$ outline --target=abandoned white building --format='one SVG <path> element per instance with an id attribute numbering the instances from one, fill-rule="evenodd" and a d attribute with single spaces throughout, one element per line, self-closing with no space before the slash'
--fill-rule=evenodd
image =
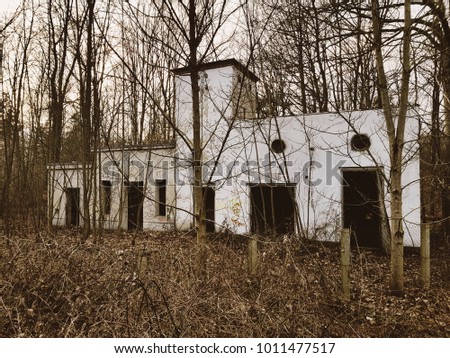
<path id="1" fill-rule="evenodd" d="M 341 227 L 351 227 L 354 239 L 362 246 L 386 246 L 389 237 L 388 220 L 390 216 L 389 173 L 389 156 L 384 118 L 379 110 L 318 114 L 276 118 L 255 118 L 255 84 L 258 78 L 235 60 L 227 60 L 202 65 L 200 77 L 204 185 L 207 228 L 210 232 L 228 229 L 240 234 L 253 233 L 295 233 L 323 240 L 338 240 Z M 145 147 L 105 148 L 98 153 L 98 164 L 96 168 L 88 168 L 96 184 L 87 183 L 91 189 L 90 212 L 92 223 L 107 229 L 190 230 L 193 226 L 191 146 L 192 140 L 192 107 L 190 77 L 187 69 L 173 70 L 176 92 L 176 132 L 174 141 Z M 53 225 L 81 225 L 84 204 L 82 192 L 87 187 L 83 181 L 83 168 L 79 165 L 54 164 L 49 166 L 49 202 Z M 403 172 L 403 206 L 406 246 L 420 246 L 420 184 L 417 133 L 418 119 L 412 115 L 408 118 L 406 132 L 405 161 Z"/>

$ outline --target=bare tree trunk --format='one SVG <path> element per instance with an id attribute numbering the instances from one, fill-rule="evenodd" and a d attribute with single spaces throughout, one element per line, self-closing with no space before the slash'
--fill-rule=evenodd
<path id="1" fill-rule="evenodd" d="M 88 0 L 87 7 L 86 37 L 87 39 L 85 64 L 79 48 L 77 49 L 77 53 L 80 81 L 79 80 L 80 90 L 80 103 L 82 130 L 82 160 L 83 194 L 83 240 L 87 239 L 91 230 L 90 203 L 92 188 L 91 146 L 92 134 L 92 97 L 93 93 L 92 88 L 93 58 L 93 36 L 94 14 L 95 0 Z M 78 35 L 78 46 L 81 47 L 81 40 L 84 28 L 80 27 Z M 82 75 L 84 72 L 85 76 Z"/>
<path id="2" fill-rule="evenodd" d="M 445 36 L 443 50 L 441 54 L 442 64 L 442 79 L 444 96 L 444 100 L 445 122 L 443 136 L 442 140 L 443 144 L 442 161 L 444 163 L 442 172 L 444 187 L 442 193 L 442 205 L 443 217 L 446 218 L 444 225 L 444 231 L 445 239 L 449 244 L 450 240 L 450 33 Z"/>
<path id="3" fill-rule="evenodd" d="M 450 8 L 446 8 L 446 3 L 442 0 L 424 0 L 423 3 L 429 7 L 434 17 L 433 26 L 435 21 L 440 24 L 431 30 L 437 32 L 438 42 L 441 47 L 437 50 L 440 52 L 441 68 L 441 77 L 442 89 L 444 100 L 444 128 L 442 140 L 442 147 L 443 149 L 441 158 L 443 165 L 442 173 L 440 173 L 443 182 L 442 199 L 442 205 L 443 217 L 447 219 L 444 222 L 444 234 L 446 237 L 447 243 L 450 242 L 450 166 L 450 26 L 448 13 Z"/>
<path id="4" fill-rule="evenodd" d="M 55 163 L 60 161 L 61 157 L 63 131 L 64 113 L 64 106 L 68 90 L 69 82 L 72 76 L 75 64 L 74 58 L 69 62 L 69 24 L 72 19 L 72 0 L 60 0 L 57 2 L 48 0 L 47 7 L 48 25 L 48 59 L 49 103 L 49 120 L 50 124 L 49 143 L 49 161 Z M 64 7 L 65 10 L 64 15 L 54 15 L 54 6 Z"/>
<path id="5" fill-rule="evenodd" d="M 206 223 L 205 212 L 203 204 L 203 194 L 202 145 L 201 138 L 202 126 L 200 113 L 199 82 L 197 52 L 199 44 L 199 40 L 196 33 L 196 11 L 195 0 L 190 0 L 189 5 L 189 64 L 192 95 L 193 147 L 194 186 L 193 190 L 194 218 L 197 237 L 198 253 L 198 271 L 199 279 L 204 279 L 206 275 L 206 263 L 207 259 L 206 254 Z"/>
<path id="6" fill-rule="evenodd" d="M 395 125 L 384 67 L 382 51 L 382 28 L 380 16 L 380 12 L 378 0 L 372 0 L 372 20 L 374 36 L 374 44 L 376 63 L 379 85 L 389 142 L 391 172 L 390 181 L 391 205 L 391 229 L 390 268 L 391 272 L 390 283 L 390 289 L 393 295 L 402 295 L 404 288 L 403 236 L 404 238 L 403 225 L 402 200 L 402 173 L 403 155 L 404 135 L 406 118 L 408 105 L 410 67 L 411 14 L 411 4 L 409 0 L 405 1 L 404 8 L 404 29 L 402 59 L 402 73 L 399 112 L 397 120 L 397 127 Z"/>
<path id="7" fill-rule="evenodd" d="M 5 146 L 3 126 L 5 111 L 4 100 L 3 77 L 3 44 L 4 40 L 3 33 L 3 27 L 0 31 L 0 203 L 0 218 L 3 218 L 4 206 L 3 191 L 5 175 L 5 154 L 4 156 Z"/>

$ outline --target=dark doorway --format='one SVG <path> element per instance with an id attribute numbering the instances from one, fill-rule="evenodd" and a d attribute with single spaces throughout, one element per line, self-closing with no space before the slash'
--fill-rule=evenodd
<path id="1" fill-rule="evenodd" d="M 130 182 L 128 189 L 128 230 L 139 230 L 143 228 L 143 203 L 144 199 L 143 188 L 143 182 Z"/>
<path id="2" fill-rule="evenodd" d="M 66 226 L 79 226 L 80 208 L 80 188 L 65 188 L 66 200 Z"/>
<path id="3" fill-rule="evenodd" d="M 295 232 L 295 187 L 283 185 L 271 186 L 265 185 L 250 186 L 251 212 L 251 228 L 252 232 L 264 235 L 279 234 L 287 234 Z"/>
<path id="4" fill-rule="evenodd" d="M 209 233 L 214 233 L 215 231 L 215 192 L 214 188 L 210 187 L 204 187 L 203 190 L 203 196 L 204 206 L 206 217 L 206 232 Z"/>
<path id="5" fill-rule="evenodd" d="M 363 247 L 382 248 L 381 223 L 380 182 L 378 171 L 369 169 L 365 170 L 344 170 L 343 173 L 344 184 L 343 189 L 343 220 L 344 228 L 351 228 L 351 243 Z"/>

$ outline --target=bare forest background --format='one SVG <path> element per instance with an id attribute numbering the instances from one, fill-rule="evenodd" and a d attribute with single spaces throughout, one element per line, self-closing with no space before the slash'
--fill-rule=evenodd
<path id="1" fill-rule="evenodd" d="M 3 154 L 0 178 L 2 227 L 5 237 L 15 236 L 18 229 L 42 230 L 48 226 L 47 187 L 47 164 L 78 162 L 86 166 L 96 162 L 99 148 L 119 148 L 171 142 L 177 132 L 174 109 L 174 83 L 171 70 L 182 67 L 190 68 L 193 93 L 193 167 L 201 167 L 202 151 L 198 134 L 199 65 L 234 57 L 258 75 L 257 117 L 297 115 L 311 113 L 379 109 L 385 114 L 388 132 L 393 200 L 391 264 L 391 291 L 404 292 L 402 227 L 395 222 L 401 222 L 401 174 L 404 121 L 409 107 L 423 114 L 420 125 L 422 188 L 422 222 L 431 222 L 434 239 L 448 245 L 449 236 L 450 86 L 450 6 L 446 0 L 406 1 L 223 1 L 195 0 L 174 2 L 134 0 L 24 0 L 15 12 L 1 15 L 1 103 L 0 144 Z M 198 268 L 201 278 L 207 265 L 206 236 L 201 184 L 202 175 L 195 173 L 194 214 L 197 224 Z M 182 335 L 155 280 L 153 289 L 168 323 L 153 334 Z M 136 321 L 135 332 L 106 328 L 93 334 L 132 335 L 139 331 L 141 323 Z M 272 332 L 252 331 L 256 335 L 301 334 L 281 325 Z M 125 285 L 123 289 L 149 304 L 149 290 L 133 291 Z M 185 328 L 187 333 L 198 332 L 207 335 L 205 322 L 198 322 L 198 328 Z M 97 230 L 86 220 L 83 230 L 84 239 Z M 314 326 L 313 335 L 327 334 L 328 326 Z M 89 326 L 88 312 L 77 324 L 81 330 Z M 97 188 L 88 188 L 83 194 L 87 203 Z M 326 295 L 335 289 L 325 282 L 321 289 Z M 251 307 L 258 320 L 263 316 L 258 307 Z M 217 335 L 236 335 L 229 331 L 217 331 Z M 70 337 L 74 328 L 69 325 L 64 328 Z M 19 335 L 19 331 L 11 329 L 8 335 Z M 23 333 L 33 336 L 35 327 Z M 55 334 L 52 326 L 44 334 Z M 91 258 L 79 256 L 80 263 Z M 283 259 L 291 254 L 286 250 Z"/>
<path id="2" fill-rule="evenodd" d="M 145 144 L 172 139 L 174 111 L 172 69 L 187 66 L 191 60 L 187 13 L 173 7 L 145 1 L 102 1 L 59 0 L 55 1 L 24 1 L 14 14 L 3 14 L 2 138 L 5 159 L 2 205 L 6 228 L 14 218 L 39 226 L 46 222 L 46 164 L 60 162 L 90 162 L 94 151 L 101 147 Z M 393 109 L 400 106 L 402 66 L 403 2 L 381 1 L 378 8 L 380 22 L 379 35 L 373 31 L 373 11 L 371 2 L 286 1 L 213 3 L 206 1 L 196 2 L 197 63 L 235 57 L 259 75 L 257 115 L 261 117 L 337 111 L 382 108 L 382 90 L 377 72 L 374 46 L 380 37 L 389 101 Z M 431 114 L 423 118 L 422 126 L 423 138 L 430 143 L 427 163 L 439 171 L 446 162 L 445 142 L 449 125 L 448 94 L 450 90 L 450 33 L 448 4 L 443 1 L 425 1 L 419 6 L 414 6 L 411 30 L 410 79 L 407 101 L 409 106 L 418 106 Z M 446 186 L 436 178 L 435 197 L 428 203 L 430 216 L 437 217 L 444 209 L 439 190 Z M 179 16 L 179 26 L 171 26 L 170 18 Z"/>

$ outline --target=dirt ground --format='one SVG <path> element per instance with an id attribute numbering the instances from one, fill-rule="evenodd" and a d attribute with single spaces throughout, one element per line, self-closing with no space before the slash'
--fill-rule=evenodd
<path id="1" fill-rule="evenodd" d="M 198 255 L 194 237 L 190 234 L 175 233 L 103 233 L 102 237 L 82 242 L 81 235 L 77 230 L 60 230 L 53 232 L 17 233 L 8 238 L 0 236 L 0 337 L 450 337 L 450 252 L 439 245 L 433 245 L 431 267 L 432 279 L 430 291 L 420 290 L 420 258 L 416 250 L 405 251 L 405 294 L 402 298 L 389 295 L 389 258 L 384 253 L 366 249 L 352 250 L 351 299 L 348 303 L 341 300 L 339 261 L 340 247 L 336 244 L 301 240 L 293 237 L 259 240 L 259 271 L 255 276 L 248 273 L 246 238 L 226 235 L 215 235 L 208 239 L 206 279 L 198 280 L 196 265 Z"/>

